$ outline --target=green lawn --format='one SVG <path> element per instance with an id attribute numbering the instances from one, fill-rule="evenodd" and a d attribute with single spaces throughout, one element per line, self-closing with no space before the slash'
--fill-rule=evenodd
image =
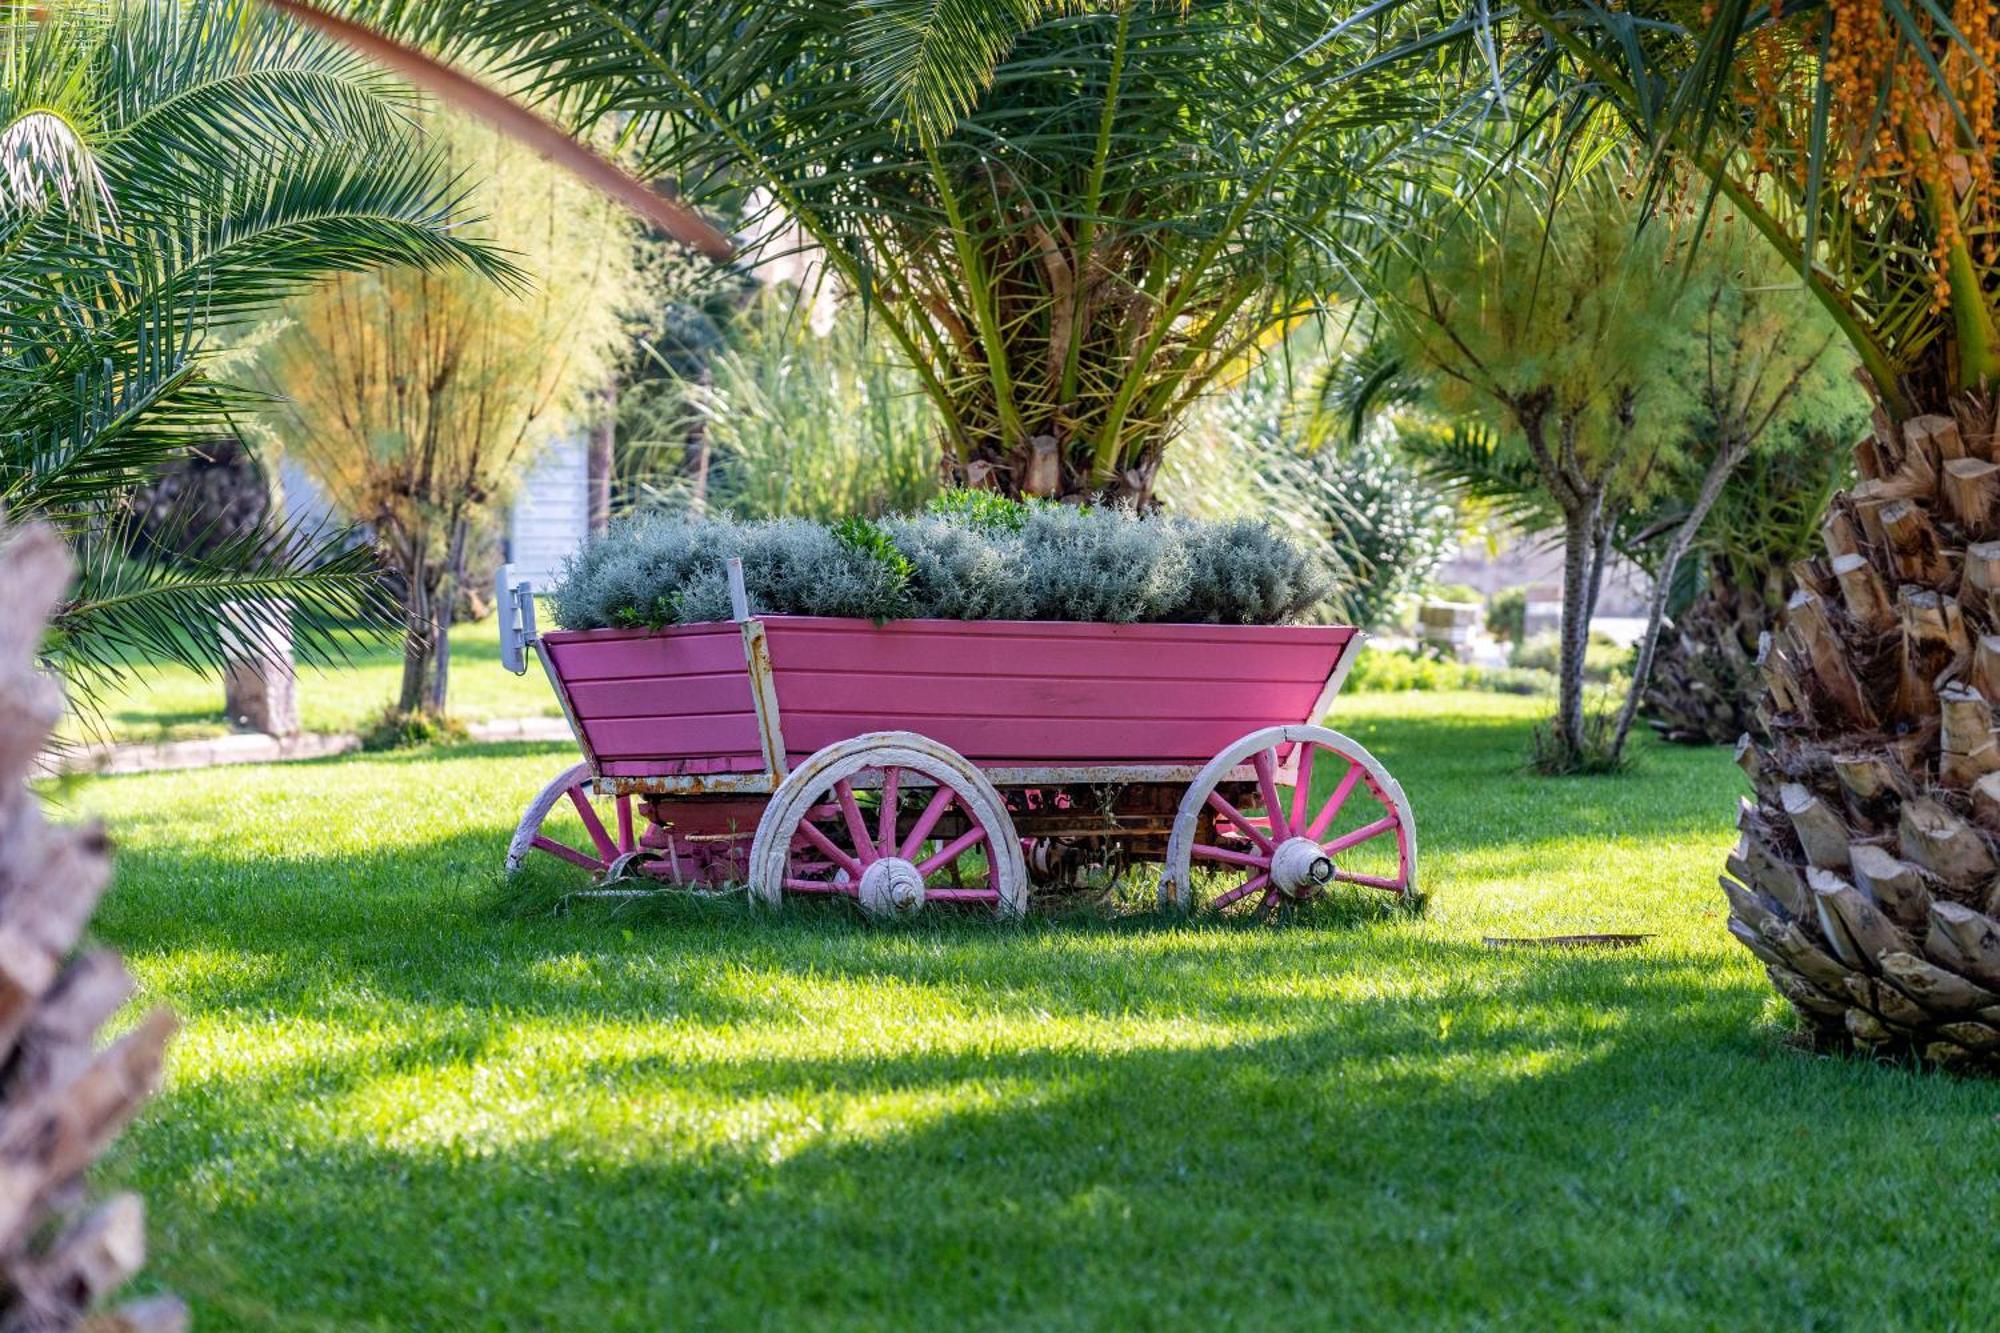
<path id="1" fill-rule="evenodd" d="M 153 1214 L 151 1278 L 192 1300 L 199 1329 L 958 1327 L 1993 1327 L 2000 1314 L 1991 1268 L 1993 1206 L 1982 1161 L 2000 1149 L 2000 1087 L 1802 1055 L 1749 956 L 1726 937 L 1715 879 L 1741 780 L 1726 754 L 1650 748 L 1632 776 L 1549 782 L 1518 773 L 1535 702 L 1477 694 L 1361 696 L 1336 714 L 1400 775 L 1418 810 L 1430 907 L 1422 918 L 1351 907 L 1284 930 L 1189 927 L 1150 918 L 882 929 L 803 912 L 768 922 L 717 904 L 525 916 L 495 874 L 517 808 L 569 755 L 557 747 L 501 747 L 94 781 L 68 799 L 111 820 L 122 859 L 98 929 L 132 958 L 147 993 L 185 1016 L 165 1091 L 102 1174 L 145 1191 Z M 1656 932 L 1641 949 L 1595 955 L 1488 950 L 1482 934 Z"/>
<path id="2" fill-rule="evenodd" d="M 115 740 L 155 742 L 210 737 L 228 732 L 220 680 L 169 664 L 130 677 L 118 692 L 101 700 L 101 734 Z M 297 684 L 301 725 L 309 732 L 350 732 L 362 728 L 395 699 L 401 681 L 401 639 L 373 638 L 358 646 L 349 645 L 350 665 L 333 671 L 301 666 Z M 531 663 L 529 673 L 518 678 L 500 668 L 496 624 L 491 620 L 455 626 L 450 632 L 453 668 L 449 688 L 451 712 L 464 721 L 560 715 L 560 708 L 541 670 Z M 70 736 L 86 735 L 91 729 L 74 719 L 65 728 Z"/>

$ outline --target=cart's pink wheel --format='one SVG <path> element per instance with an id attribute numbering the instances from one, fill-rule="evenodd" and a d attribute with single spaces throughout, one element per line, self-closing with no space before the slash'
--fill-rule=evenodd
<path id="1" fill-rule="evenodd" d="M 579 763 L 549 782 L 528 806 L 510 843 L 505 866 L 509 875 L 519 870 L 535 850 L 605 877 L 637 862 L 642 850 L 634 831 L 632 799 L 628 796 L 609 798 L 594 795 L 589 787 L 592 777 L 588 765 Z M 552 822 L 565 809 L 575 812 L 582 829 L 570 833 Z"/>
<path id="2" fill-rule="evenodd" d="M 1402 789 L 1373 756 L 1351 739 L 1323 727 L 1303 725 L 1263 728 L 1230 745 L 1197 775 L 1179 806 L 1160 886 L 1162 906 L 1185 909 L 1196 906 L 1195 870 L 1221 871 L 1224 882 L 1208 897 L 1208 908 L 1272 918 L 1284 905 L 1317 897 L 1330 883 L 1345 882 L 1406 896 L 1415 889 L 1416 841 L 1413 816 Z"/>
<path id="3" fill-rule="evenodd" d="M 850 897 L 873 916 L 912 914 L 927 901 L 982 908 L 1000 917 L 1018 917 L 1027 907 L 1028 883 L 1020 842 L 999 794 L 976 767 L 948 747 L 911 732 L 880 732 L 829 745 L 792 772 L 773 794 L 757 829 L 750 857 L 750 888 L 757 901 L 776 907 L 787 895 Z"/>

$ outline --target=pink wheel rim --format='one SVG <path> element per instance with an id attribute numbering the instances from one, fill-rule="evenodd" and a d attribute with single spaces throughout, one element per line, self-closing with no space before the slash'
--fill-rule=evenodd
<path id="1" fill-rule="evenodd" d="M 1317 740 L 1299 740 L 1295 746 L 1289 783 L 1279 745 L 1257 750 L 1247 761 L 1254 775 L 1254 792 L 1239 806 L 1219 790 L 1208 791 L 1205 802 L 1214 815 L 1211 840 L 1194 842 L 1188 850 L 1194 863 L 1226 872 L 1229 883 L 1209 901 L 1210 910 L 1240 913 L 1259 920 L 1274 919 L 1287 905 L 1316 899 L 1330 884 L 1343 883 L 1404 895 L 1413 883 L 1412 838 L 1398 802 L 1363 762 Z M 1313 849 L 1331 865 L 1324 882 L 1284 883 L 1280 857 L 1313 859 Z M 1396 869 L 1390 874 L 1367 873 L 1343 864 L 1356 858 L 1381 855 L 1393 845 Z"/>

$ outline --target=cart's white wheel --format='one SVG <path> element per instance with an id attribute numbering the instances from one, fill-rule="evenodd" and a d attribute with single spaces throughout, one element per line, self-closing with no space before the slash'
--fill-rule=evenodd
<path id="1" fill-rule="evenodd" d="M 611 800 L 593 797 L 589 785 L 593 776 L 588 765 L 580 762 L 553 779 L 541 790 L 527 808 L 509 844 L 505 866 L 510 875 L 519 870 L 532 850 L 541 851 L 608 878 L 614 865 L 629 864 L 639 849 L 634 833 L 631 798 L 622 796 Z M 585 839 L 577 846 L 552 836 L 543 829 L 554 811 L 567 798 L 584 824 Z M 606 828 L 605 815 L 613 817 L 616 828 Z"/>
<path id="2" fill-rule="evenodd" d="M 775 907 L 788 895 L 851 896 L 870 914 L 888 916 L 912 913 L 928 901 L 984 906 L 1003 919 L 1021 916 L 1028 903 L 1028 882 L 1019 839 L 998 792 L 976 766 L 951 749 L 914 732 L 875 732 L 826 746 L 793 771 L 775 791 L 759 823 L 750 856 L 750 889 L 756 901 Z"/>
<path id="3" fill-rule="evenodd" d="M 1413 815 L 1401 788 L 1376 759 L 1352 739 L 1317 725 L 1268 727 L 1245 736 L 1216 756 L 1193 780 L 1178 810 L 1159 887 L 1162 907 L 1184 909 L 1196 906 L 1193 872 L 1197 864 L 1230 872 L 1233 884 L 1214 895 L 1207 905 L 1216 910 L 1236 908 L 1266 918 L 1285 904 L 1315 897 L 1331 882 L 1349 882 L 1406 896 L 1415 890 L 1417 849 Z"/>

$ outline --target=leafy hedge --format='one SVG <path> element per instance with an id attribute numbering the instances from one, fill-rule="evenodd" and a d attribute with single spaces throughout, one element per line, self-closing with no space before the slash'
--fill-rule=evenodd
<path id="1" fill-rule="evenodd" d="M 1201 521 L 1175 516 L 1139 517 L 1125 510 L 1016 503 L 987 493 L 950 492 L 918 514 L 871 520 L 851 518 L 831 526 L 800 519 L 742 521 L 727 517 L 650 517 L 622 521 L 570 559 L 550 594 L 555 618 L 563 628 L 650 627 L 730 618 L 726 561 L 741 557 L 753 612 L 851 617 L 1271 624 L 1296 620 L 1327 596 L 1331 582 L 1319 559 L 1257 520 Z"/>

